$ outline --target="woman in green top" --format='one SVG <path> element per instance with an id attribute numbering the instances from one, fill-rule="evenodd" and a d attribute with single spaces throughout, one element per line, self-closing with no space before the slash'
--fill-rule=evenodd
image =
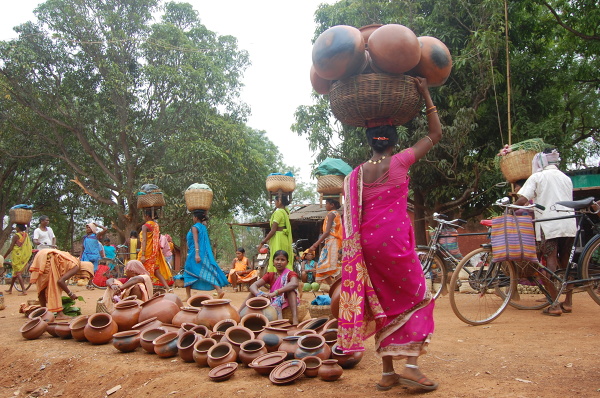
<path id="1" fill-rule="evenodd" d="M 268 242 L 270 251 L 270 257 L 267 272 L 275 272 L 276 270 L 274 266 L 273 259 L 274 253 L 281 249 L 289 253 L 293 253 L 292 244 L 292 230 L 289 217 L 289 210 L 285 208 L 290 202 L 290 198 L 289 193 L 284 193 L 280 192 L 276 197 L 275 202 L 276 209 L 270 219 L 271 230 L 259 244 L 258 249 L 260 250 L 263 245 Z M 293 270 L 293 261 L 290 261 L 287 266 L 288 269 Z"/>

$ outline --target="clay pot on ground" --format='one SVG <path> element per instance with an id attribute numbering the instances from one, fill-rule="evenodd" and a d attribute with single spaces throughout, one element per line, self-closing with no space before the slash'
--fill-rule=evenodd
<path id="1" fill-rule="evenodd" d="M 278 350 L 287 352 L 287 355 L 286 360 L 290 360 L 295 358 L 294 357 L 295 353 L 298 348 L 298 340 L 302 337 L 300 336 L 289 336 L 282 339 L 282 342 L 279 347 Z"/>
<path id="2" fill-rule="evenodd" d="M 210 333 L 209 329 L 206 326 L 202 325 L 195 325 L 191 330 L 195 332 L 197 334 L 203 337 L 208 337 Z"/>
<path id="3" fill-rule="evenodd" d="M 138 330 L 128 330 L 120 332 L 114 334 L 112 342 L 113 346 L 118 350 L 125 353 L 135 351 L 140 345 L 140 338 L 141 332 Z"/>
<path id="4" fill-rule="evenodd" d="M 321 317 L 314 319 L 303 327 L 303 329 L 309 329 L 313 330 L 317 333 L 319 333 L 322 331 L 323 327 L 327 322 L 330 318 L 326 316 L 325 317 Z"/>
<path id="5" fill-rule="evenodd" d="M 179 308 L 183 307 L 184 305 L 183 301 L 181 300 L 177 294 L 173 293 L 164 293 L 163 298 L 163 299 L 174 302 L 178 307 Z"/>
<path id="6" fill-rule="evenodd" d="M 244 342 L 240 346 L 240 350 L 238 355 L 238 359 L 246 366 L 250 363 L 256 358 L 269 352 L 268 351 L 263 340 L 256 339 L 252 339 Z"/>
<path id="7" fill-rule="evenodd" d="M 181 324 L 179 330 L 178 328 L 178 332 L 179 336 L 180 336 L 186 332 L 197 326 L 196 324 L 190 323 L 189 323 L 186 322 Z"/>
<path id="8" fill-rule="evenodd" d="M 303 336 L 311 334 L 319 334 L 314 331 L 315 330 L 309 329 L 302 329 L 298 330 L 295 330 L 293 333 L 294 336 Z"/>
<path id="9" fill-rule="evenodd" d="M 364 352 L 355 352 L 347 354 L 343 353 L 343 352 L 336 343 L 332 346 L 331 353 L 331 359 L 336 359 L 341 367 L 345 369 L 350 369 L 357 365 L 361 360 L 363 358 Z"/>
<path id="10" fill-rule="evenodd" d="M 323 360 L 330 358 L 331 352 L 331 348 L 327 345 L 323 336 L 316 334 L 309 334 L 311 335 L 302 336 L 298 341 L 298 347 L 294 355 L 296 359 L 301 359 L 307 356 L 317 356 Z"/>
<path id="11" fill-rule="evenodd" d="M 195 307 L 182 307 L 180 311 L 174 316 L 171 323 L 175 325 L 180 327 L 182 323 L 195 323 L 196 318 L 198 314 L 199 309 Z"/>
<path id="12" fill-rule="evenodd" d="M 62 322 L 57 322 L 54 330 L 58 337 L 62 339 L 68 339 L 72 338 L 72 335 L 69 323 L 68 321 L 60 321 Z M 85 332 L 85 327 L 84 330 Z"/>
<path id="13" fill-rule="evenodd" d="M 28 319 L 28 321 L 20 328 L 20 332 L 24 338 L 31 340 L 39 338 L 46 330 L 48 326 L 47 322 L 46 322 L 39 316 L 32 319 Z"/>
<path id="14" fill-rule="evenodd" d="M 141 311 L 139 315 L 139 323 L 150 318 L 155 317 L 163 323 L 170 324 L 173 318 L 180 310 L 175 302 L 164 299 L 164 295 L 161 295 L 154 297 L 141 305 Z"/>
<path id="15" fill-rule="evenodd" d="M 159 357 L 164 358 L 168 358 L 176 356 L 178 353 L 178 333 L 175 331 L 171 332 L 168 332 L 156 338 L 153 342 L 155 352 Z"/>
<path id="16" fill-rule="evenodd" d="M 31 319 L 38 317 L 42 318 L 43 321 L 48 322 L 53 322 L 55 321 L 55 317 L 53 313 L 46 308 L 48 307 L 41 307 L 36 309 L 29 313 L 28 318 Z"/>
<path id="17" fill-rule="evenodd" d="M 53 337 L 60 337 L 56 334 L 55 329 L 57 322 L 48 322 L 48 325 L 46 331 L 49 334 Z"/>
<path id="18" fill-rule="evenodd" d="M 321 366 L 318 371 L 318 375 L 322 380 L 329 381 L 333 381 L 338 380 L 342 376 L 343 372 L 342 367 L 338 364 L 336 359 L 326 359 L 328 360 L 323 360 Z"/>
<path id="19" fill-rule="evenodd" d="M 420 44 L 417 37 L 411 29 L 405 26 L 398 24 L 387 24 L 376 29 L 370 36 L 367 44 L 370 56 L 374 64 L 379 68 L 385 72 L 395 74 L 402 74 L 412 69 L 418 64 L 421 57 L 421 51 Z"/>
<path id="20" fill-rule="evenodd" d="M 117 323 L 119 331 L 131 330 L 138 322 L 141 308 L 137 301 L 131 300 L 119 302 L 115 306 L 115 310 L 111 314 L 113 320 Z"/>
<path id="21" fill-rule="evenodd" d="M 269 326 L 269 327 L 284 328 L 288 328 L 292 327 L 291 323 L 286 319 L 276 319 L 278 320 L 270 321 Z"/>
<path id="22" fill-rule="evenodd" d="M 271 304 L 271 302 L 268 298 L 259 296 L 251 298 L 246 301 L 246 305 L 240 312 L 241 318 L 247 314 L 254 313 L 264 314 L 270 322 L 274 321 L 278 319 L 277 311 Z"/>
<path id="23" fill-rule="evenodd" d="M 338 329 L 338 319 L 336 318 L 332 318 L 334 319 L 331 319 L 324 324 L 322 330 L 337 329 Z"/>
<path id="24" fill-rule="evenodd" d="M 194 344 L 193 359 L 196 364 L 200 367 L 204 367 L 208 366 L 208 352 L 212 346 L 216 345 L 217 341 L 211 338 L 204 338 L 199 340 Z"/>
<path id="25" fill-rule="evenodd" d="M 328 329 L 326 330 L 322 330 L 320 334 L 323 336 L 326 342 L 330 347 L 336 344 L 338 335 L 338 329 Z"/>
<path id="26" fill-rule="evenodd" d="M 452 59 L 449 51 L 445 44 L 435 37 L 427 36 L 422 36 L 418 38 L 421 49 L 421 56 L 419 62 L 414 68 L 406 73 L 412 76 L 418 76 L 426 78 L 429 87 L 437 87 L 443 85 L 446 81 L 450 74 L 452 69 Z"/>
<path id="27" fill-rule="evenodd" d="M 198 294 L 191 296 L 187 301 L 187 306 L 199 308 L 203 308 L 202 302 L 207 300 L 211 300 L 213 298 L 208 294 Z"/>
<path id="28" fill-rule="evenodd" d="M 72 337 L 77 341 L 87 341 L 84 331 L 88 321 L 89 317 L 88 315 L 82 315 L 73 319 L 69 324 L 69 329 L 70 327 Z"/>
<path id="29" fill-rule="evenodd" d="M 248 313 L 242 317 L 239 324 L 253 331 L 254 335 L 257 336 L 269 325 L 269 321 L 267 317 L 263 314 L 259 313 Z"/>
<path id="30" fill-rule="evenodd" d="M 214 326 L 220 321 L 226 319 L 232 319 L 239 323 L 240 317 L 238 313 L 231 304 L 231 300 L 225 299 L 212 299 L 210 300 L 206 300 L 202 302 L 202 310 L 199 311 L 195 321 L 196 324 L 206 326 L 209 330 L 213 330 Z"/>
<path id="31" fill-rule="evenodd" d="M 273 352 L 278 350 L 278 348 L 282 342 L 284 337 L 288 337 L 286 329 L 282 328 L 277 328 L 268 326 L 256 338 L 264 341 L 269 352 Z"/>
<path id="32" fill-rule="evenodd" d="M 180 335 L 177 345 L 179 357 L 185 362 L 194 362 L 193 355 L 194 350 L 194 346 L 197 340 L 203 338 L 192 331 L 187 331 Z"/>
<path id="33" fill-rule="evenodd" d="M 163 323 L 155 317 L 152 317 L 136 324 L 132 327 L 132 330 L 140 330 L 140 332 L 144 332 L 145 330 L 154 329 L 160 327 Z"/>
<path id="34" fill-rule="evenodd" d="M 227 342 L 221 342 L 214 345 L 209 349 L 207 362 L 209 367 L 213 368 L 224 363 L 231 362 L 236 362 L 237 358 L 236 352 L 231 344 Z"/>
<path id="35" fill-rule="evenodd" d="M 224 332 L 224 333 L 230 328 L 234 327 L 238 325 L 237 321 L 233 319 L 225 319 L 218 321 L 214 326 L 212 331 L 215 332 Z"/>
<path id="36" fill-rule="evenodd" d="M 109 342 L 114 334 L 118 332 L 118 326 L 110 314 L 102 313 L 97 313 L 90 316 L 84 330 L 84 334 L 86 339 L 93 344 L 104 344 Z"/>
<path id="37" fill-rule="evenodd" d="M 142 332 L 140 336 L 140 344 L 144 350 L 151 354 L 155 354 L 153 342 L 155 339 L 167 333 L 164 329 L 157 328 L 155 329 L 148 329 Z"/>
<path id="38" fill-rule="evenodd" d="M 172 324 L 166 324 L 164 323 L 159 327 L 165 330 L 167 332 L 178 332 L 180 328 L 180 327 L 177 326 Z"/>
<path id="39" fill-rule="evenodd" d="M 341 290 L 341 278 L 339 278 L 331 285 L 329 293 L 331 299 L 331 303 L 330 308 L 332 317 L 337 319 L 339 316 L 339 305 Z"/>
<path id="40" fill-rule="evenodd" d="M 316 72 L 321 78 L 329 80 L 340 80 L 351 76 L 357 73 L 364 66 L 365 60 L 365 45 L 363 37 L 360 31 L 355 27 L 344 25 L 338 25 L 332 27 L 321 33 L 314 43 L 312 50 L 312 61 Z"/>
<path id="41" fill-rule="evenodd" d="M 303 374 L 307 377 L 315 377 L 318 375 L 318 371 L 322 363 L 322 359 L 316 356 L 307 356 L 302 359 L 306 364 L 306 368 Z"/>
<path id="42" fill-rule="evenodd" d="M 241 344 L 247 341 L 251 340 L 255 338 L 254 333 L 249 329 L 239 325 L 229 328 L 225 333 L 225 335 L 221 341 L 226 341 L 232 345 L 237 354 L 239 354 Z"/>

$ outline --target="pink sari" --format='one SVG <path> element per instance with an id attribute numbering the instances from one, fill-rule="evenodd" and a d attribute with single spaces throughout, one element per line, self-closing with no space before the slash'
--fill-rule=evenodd
<path id="1" fill-rule="evenodd" d="M 414 232 L 407 212 L 408 170 L 415 160 L 413 152 L 410 148 L 392 157 L 390 171 L 374 183 L 364 184 L 362 180 L 362 166 L 357 167 L 345 180 L 344 231 L 342 269 L 342 282 L 340 298 L 338 342 L 345 352 L 364 351 L 364 340 L 375 334 L 376 353 L 381 356 L 392 356 L 397 357 L 418 356 L 425 352 L 434 329 L 433 315 L 434 303 L 425 286 L 425 277 L 415 251 Z"/>

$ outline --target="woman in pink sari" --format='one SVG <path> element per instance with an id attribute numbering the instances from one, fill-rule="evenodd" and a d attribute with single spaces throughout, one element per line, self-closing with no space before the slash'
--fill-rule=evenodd
<path id="1" fill-rule="evenodd" d="M 418 357 L 424 353 L 434 329 L 433 314 L 434 302 L 426 288 L 425 277 L 415 251 L 414 232 L 407 211 L 407 200 L 409 179 L 407 175 L 410 166 L 425 155 L 442 137 L 441 125 L 425 79 L 416 78 L 417 89 L 425 100 L 429 132 L 412 147 L 392 156 L 394 148 L 398 141 L 396 128 L 385 121 L 378 121 L 375 127 L 368 126 L 366 134 L 373 153 L 371 159 L 356 168 L 345 180 L 344 231 L 342 269 L 342 282 L 340 298 L 338 342 L 345 352 L 364 351 L 364 339 L 374 335 L 377 354 L 382 357 L 382 378 L 375 386 L 380 390 L 388 390 L 396 385 L 402 384 L 427 390 L 435 390 L 438 385 L 421 373 L 417 365 Z M 405 359 L 406 363 L 401 375 L 394 371 L 393 359 Z"/>

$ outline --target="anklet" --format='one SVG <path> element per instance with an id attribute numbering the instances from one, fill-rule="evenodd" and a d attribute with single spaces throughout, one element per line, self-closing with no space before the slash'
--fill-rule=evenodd
<path id="1" fill-rule="evenodd" d="M 418 369 L 419 367 L 418 365 L 408 364 L 409 363 L 405 364 L 405 367 L 408 368 L 414 369 Z"/>
<path id="2" fill-rule="evenodd" d="M 396 374 L 395 371 L 390 371 L 392 372 L 384 372 L 383 371 L 382 376 L 391 376 Z"/>

